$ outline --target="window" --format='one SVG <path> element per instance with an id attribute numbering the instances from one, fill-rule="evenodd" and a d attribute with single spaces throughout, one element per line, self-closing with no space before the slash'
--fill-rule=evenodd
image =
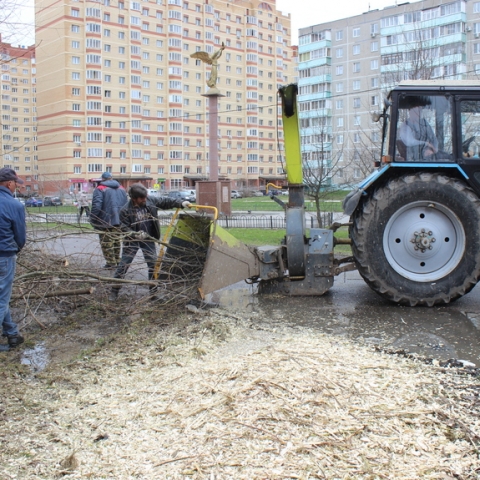
<path id="1" fill-rule="evenodd" d="M 88 172 L 92 173 L 93 172 L 103 172 L 103 164 L 88 164 Z"/>
<path id="2" fill-rule="evenodd" d="M 353 100 L 353 108 L 360 108 L 361 104 L 361 102 L 359 97 L 355 97 Z"/>
<path id="3" fill-rule="evenodd" d="M 360 53 L 360 45 L 353 45 L 353 55 L 359 55 Z"/>
<path id="4" fill-rule="evenodd" d="M 353 81 L 353 85 L 352 87 L 354 91 L 359 90 L 360 90 L 361 86 L 361 81 L 359 80 L 355 80 Z"/>
<path id="5" fill-rule="evenodd" d="M 343 65 L 340 65 L 336 67 L 336 75 L 342 75 L 343 73 Z"/>
<path id="6" fill-rule="evenodd" d="M 371 60 L 371 70 L 375 70 L 378 69 L 378 61 L 376 58 L 375 60 Z"/>
<path id="7" fill-rule="evenodd" d="M 360 71 L 360 62 L 354 62 L 353 65 L 353 73 L 359 73 Z"/>
<path id="8" fill-rule="evenodd" d="M 396 142 L 398 151 L 396 155 L 400 157 L 400 161 L 421 161 L 431 159 L 434 153 L 445 161 L 451 161 L 452 155 L 452 103 L 443 96 L 417 96 L 412 94 L 406 96 L 402 108 L 398 109 L 397 137 L 402 142 Z M 477 121 L 473 119 L 478 115 L 477 110 L 479 102 L 468 99 L 459 106 L 462 116 L 462 138 L 469 138 L 474 130 L 473 124 Z M 478 155 L 474 146 L 470 145 L 471 155 Z M 432 145 L 434 149 L 427 147 L 427 143 Z"/>
<path id="9" fill-rule="evenodd" d="M 360 36 L 360 28 L 356 27 L 357 28 L 354 28 L 352 32 L 352 36 L 355 38 Z"/>
<path id="10" fill-rule="evenodd" d="M 340 30 L 336 32 L 336 40 L 338 41 L 343 39 L 343 32 L 344 31 Z"/>

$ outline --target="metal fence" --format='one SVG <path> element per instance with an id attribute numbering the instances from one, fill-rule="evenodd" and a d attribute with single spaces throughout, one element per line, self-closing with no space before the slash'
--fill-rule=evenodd
<path id="1" fill-rule="evenodd" d="M 244 215 L 221 216 L 218 221 L 219 225 L 225 228 L 248 228 L 271 229 L 285 229 L 286 225 L 285 215 L 270 215 L 246 214 Z M 318 222 L 316 216 L 308 215 L 306 218 L 306 224 L 308 228 L 313 228 L 318 227 Z M 322 215 L 323 226 L 330 225 L 333 223 L 333 212 L 327 212 Z"/>
<path id="2" fill-rule="evenodd" d="M 285 229 L 286 224 L 285 215 L 280 214 L 276 215 L 249 214 L 239 214 L 228 216 L 220 216 L 217 223 L 224 228 L 247 228 L 270 229 Z M 89 224 L 89 219 L 84 215 L 79 218 L 77 214 L 73 213 L 68 214 L 50 213 L 29 213 L 27 215 L 27 222 L 36 223 L 81 224 Z M 333 222 L 333 212 L 326 212 L 322 214 L 323 226 L 330 226 Z M 316 216 L 308 214 L 306 221 L 307 228 L 312 228 L 319 227 Z M 161 213 L 158 218 L 162 226 L 168 225 L 171 221 L 173 213 L 165 214 Z"/>

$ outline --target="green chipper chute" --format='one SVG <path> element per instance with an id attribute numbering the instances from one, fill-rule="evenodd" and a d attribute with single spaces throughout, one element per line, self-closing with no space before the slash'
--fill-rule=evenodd
<path id="1" fill-rule="evenodd" d="M 171 235 L 166 249 L 160 251 L 156 272 L 156 277 L 161 281 L 166 284 L 168 289 L 181 295 L 193 296 L 197 294 L 203 299 L 208 293 L 249 278 L 258 278 L 259 263 L 254 253 L 254 249 L 245 245 L 234 237 L 218 224 L 218 214 L 215 207 L 197 206 L 198 212 L 181 212 L 171 230 Z"/>
<path id="2" fill-rule="evenodd" d="M 199 294 L 202 299 L 210 293 L 243 280 L 259 284 L 259 293 L 281 293 L 291 295 L 322 295 L 332 286 L 334 275 L 351 268 L 339 267 L 334 259 L 333 250 L 335 240 L 331 229 L 311 228 L 309 238 L 306 234 L 303 179 L 297 99 L 297 85 L 288 85 L 279 90 L 282 106 L 289 199 L 287 205 L 273 197 L 285 209 L 286 235 L 281 245 L 256 247 L 243 244 L 219 225 L 218 213 L 215 207 L 196 206 L 197 212 L 182 212 L 174 224 L 166 249 L 161 250 L 155 276 L 183 295 Z"/>

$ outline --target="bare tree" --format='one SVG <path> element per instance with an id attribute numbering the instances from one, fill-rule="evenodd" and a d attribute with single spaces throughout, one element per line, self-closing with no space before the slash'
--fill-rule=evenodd
<path id="1" fill-rule="evenodd" d="M 61 173 L 57 174 L 42 174 L 38 175 L 38 184 L 39 188 L 38 193 L 42 196 L 51 194 L 58 196 L 63 199 L 64 199 L 70 196 L 70 189 L 71 185 L 66 175 Z"/>
<path id="2" fill-rule="evenodd" d="M 335 139 L 331 128 L 331 117 L 318 115 L 318 117 L 314 117 L 302 119 L 302 126 L 308 128 L 309 134 L 302 135 L 302 142 L 304 146 L 302 156 L 304 184 L 306 188 L 306 193 L 315 203 L 316 218 L 319 226 L 323 227 L 322 205 L 328 196 L 333 192 L 341 190 L 352 181 L 347 174 L 350 161 L 344 154 L 344 138 L 343 133 L 338 132 L 337 141 L 341 146 L 333 151 L 332 145 Z M 343 180 L 337 184 L 332 181 L 334 176 Z"/>
<path id="3" fill-rule="evenodd" d="M 34 44 L 34 5 L 26 0 L 0 0 L 0 13 L 1 37 L 1 41 L 11 43 L 16 43 L 24 45 Z"/>

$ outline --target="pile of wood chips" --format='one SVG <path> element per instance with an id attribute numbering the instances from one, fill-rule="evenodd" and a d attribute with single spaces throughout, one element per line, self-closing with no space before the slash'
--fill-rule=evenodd
<path id="1" fill-rule="evenodd" d="M 249 317 L 213 309 L 203 316 L 192 314 L 189 328 L 182 331 L 132 331 L 82 359 L 35 374 L 18 372 L 1 362 L 0 379 L 1 444 L 0 477 L 6 479 L 90 478 L 95 479 L 383 479 L 478 479 L 480 475 L 480 386 L 478 378 L 456 369 L 444 369 L 408 359 L 391 356 L 307 329 L 251 328 Z"/>

